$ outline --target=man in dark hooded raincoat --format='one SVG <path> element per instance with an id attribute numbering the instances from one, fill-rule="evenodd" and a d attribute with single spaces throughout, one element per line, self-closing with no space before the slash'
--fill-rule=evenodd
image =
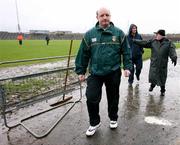
<path id="1" fill-rule="evenodd" d="M 146 41 L 142 40 L 138 40 L 134 39 L 133 41 L 134 43 L 146 48 L 150 48 L 151 50 L 150 66 L 149 75 L 149 81 L 151 84 L 149 89 L 150 93 L 156 85 L 161 87 L 161 96 L 164 96 L 165 94 L 165 85 L 167 77 L 168 59 L 169 56 L 171 60 L 174 65 L 175 66 L 177 62 L 177 54 L 175 49 L 175 45 L 168 39 L 165 36 L 165 30 L 162 30 L 162 29 L 155 32 L 156 36 L 155 39 L 150 40 Z"/>
<path id="2" fill-rule="evenodd" d="M 131 57 L 133 65 L 132 70 L 131 68 L 131 73 L 128 80 L 129 86 L 130 87 L 132 87 L 132 84 L 134 80 L 134 73 L 136 76 L 138 82 L 140 79 L 140 75 L 143 64 L 142 57 L 143 51 L 144 53 L 143 47 L 140 46 L 134 43 L 133 44 L 133 39 L 137 39 L 142 40 L 142 38 L 140 34 L 138 33 L 137 26 L 135 24 L 131 24 L 129 30 L 128 37 L 127 35 L 128 40 L 131 50 Z"/>

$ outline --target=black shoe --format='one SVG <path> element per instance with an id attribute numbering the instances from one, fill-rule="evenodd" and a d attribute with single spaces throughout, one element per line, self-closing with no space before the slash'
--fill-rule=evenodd
<path id="1" fill-rule="evenodd" d="M 165 96 L 165 92 L 161 92 L 160 96 Z"/>
<path id="2" fill-rule="evenodd" d="M 140 80 L 139 76 L 136 76 L 137 80 L 139 81 Z"/>
<path id="3" fill-rule="evenodd" d="M 152 92 L 154 88 L 155 87 L 150 86 L 149 91 Z"/>
<path id="4" fill-rule="evenodd" d="M 151 92 L 152 92 L 155 86 L 154 84 L 151 84 L 149 90 Z"/>
<path id="5" fill-rule="evenodd" d="M 165 86 L 160 86 L 161 90 L 160 91 L 161 93 L 165 93 L 166 89 L 165 90 Z"/>
<path id="6" fill-rule="evenodd" d="M 127 86 L 132 87 L 132 83 L 128 83 L 130 84 Z"/>

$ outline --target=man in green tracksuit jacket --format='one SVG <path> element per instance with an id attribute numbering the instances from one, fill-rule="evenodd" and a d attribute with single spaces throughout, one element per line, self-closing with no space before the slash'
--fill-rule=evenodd
<path id="1" fill-rule="evenodd" d="M 100 125 L 99 105 L 101 98 L 102 89 L 102 85 L 105 84 L 106 88 L 107 97 L 108 105 L 108 113 L 110 120 L 110 128 L 116 128 L 117 126 L 118 113 L 119 95 L 119 89 L 121 73 L 121 69 L 120 68 L 121 64 L 121 60 L 123 60 L 124 73 L 127 78 L 130 74 L 129 70 L 131 69 L 132 65 L 130 58 L 130 48 L 125 34 L 110 21 L 111 16 L 109 10 L 105 8 L 100 8 L 97 12 L 96 17 L 98 21 L 95 27 L 86 32 L 80 46 L 75 62 L 76 68 L 75 70 L 79 77 L 80 82 L 85 80 L 85 74 L 88 66 L 90 74 L 87 80 L 87 87 L 86 91 L 87 101 L 87 107 L 89 115 L 90 122 L 90 126 L 86 132 L 86 136 L 92 136 L 96 131 L 96 130 Z"/>

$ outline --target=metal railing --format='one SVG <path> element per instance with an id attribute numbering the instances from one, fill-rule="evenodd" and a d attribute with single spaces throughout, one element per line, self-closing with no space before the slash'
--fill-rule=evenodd
<path id="1" fill-rule="evenodd" d="M 57 59 L 63 59 L 69 57 L 69 55 L 64 55 L 66 56 L 58 56 L 50 57 L 40 58 L 28 59 L 18 60 L 10 61 L 6 61 L 0 62 L 0 65 L 12 64 L 17 63 L 28 62 L 37 61 L 44 60 Z M 75 57 L 75 55 L 70 55 L 70 57 Z"/>
<path id="2" fill-rule="evenodd" d="M 68 56 L 60 56 L 44 58 L 22 60 L 12 61 L 1 62 L 0 65 L 15 63 L 42 60 L 62 58 L 66 58 L 68 57 L 67 67 L 62 68 L 58 69 L 41 72 L 25 75 L 0 79 L 0 101 L 2 112 L 2 114 L 4 121 L 5 126 L 10 129 L 15 127 L 21 125 L 30 133 L 35 137 L 38 138 L 42 138 L 48 135 L 53 129 L 67 114 L 74 106 L 77 103 L 81 101 L 82 97 L 82 88 L 81 84 L 78 79 L 76 79 L 74 71 L 74 66 L 69 67 L 70 58 L 75 56 L 71 56 L 72 40 L 71 41 L 70 48 Z M 72 104 L 70 108 L 59 118 L 57 120 L 45 133 L 41 134 L 37 134 L 24 124 L 25 121 L 31 118 L 33 118 L 39 115 L 50 111 L 62 106 L 66 105 L 67 104 Z M 58 96 L 63 95 L 60 99 L 64 98 L 61 104 L 56 104 L 55 106 L 51 106 L 47 109 L 34 114 L 29 116 L 22 119 L 17 123 L 10 126 L 6 116 L 7 113 L 28 105 L 43 101 L 55 97 L 60 97 Z M 80 96 L 78 100 L 72 101 L 67 100 L 67 102 L 64 101 L 66 97 L 65 98 L 65 94 L 74 90 L 79 88 L 80 92 Z M 72 86 L 76 86 L 73 89 Z M 36 86 L 38 89 L 35 90 Z M 42 89 L 44 91 L 39 91 Z M 18 101 L 16 100 L 18 97 Z M 27 95 L 32 94 L 29 96 Z M 47 87 L 48 89 L 45 88 Z"/>

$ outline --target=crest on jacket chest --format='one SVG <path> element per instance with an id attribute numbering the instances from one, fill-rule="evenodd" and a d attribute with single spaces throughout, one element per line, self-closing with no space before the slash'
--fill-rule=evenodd
<path id="1" fill-rule="evenodd" d="M 116 42 L 114 41 L 116 41 L 116 36 L 112 36 L 112 41 Z"/>
<path id="2" fill-rule="evenodd" d="M 91 39 L 92 43 L 97 41 L 97 38 L 93 38 Z"/>

